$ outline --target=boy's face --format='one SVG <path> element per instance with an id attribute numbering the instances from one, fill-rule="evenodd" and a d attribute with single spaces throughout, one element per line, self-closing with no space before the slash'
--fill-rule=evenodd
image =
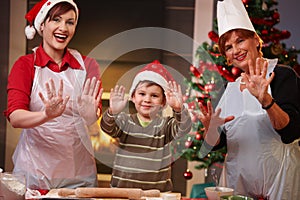
<path id="1" fill-rule="evenodd" d="M 139 115 L 142 119 L 144 121 L 148 121 L 152 120 L 152 117 L 155 117 L 158 112 L 163 108 L 165 104 L 165 100 L 163 92 L 163 90 L 160 86 L 156 85 L 148 85 L 145 83 L 139 83 L 132 97 L 132 101 L 135 105 L 135 107 Z"/>

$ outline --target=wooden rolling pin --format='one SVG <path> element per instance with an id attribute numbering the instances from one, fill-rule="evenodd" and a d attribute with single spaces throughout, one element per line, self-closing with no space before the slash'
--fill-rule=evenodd
<path id="1" fill-rule="evenodd" d="M 134 188 L 99 188 L 95 187 L 93 188 L 81 188 L 71 189 L 63 188 L 59 189 L 58 194 L 58 195 L 66 197 L 67 196 L 74 195 L 79 198 L 85 197 L 90 198 L 119 198 L 136 199 L 140 199 L 143 197 L 160 197 L 160 191 L 158 190 L 145 190 Z"/>

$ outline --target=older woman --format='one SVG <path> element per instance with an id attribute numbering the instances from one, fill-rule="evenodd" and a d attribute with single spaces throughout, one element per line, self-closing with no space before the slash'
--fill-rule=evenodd
<path id="1" fill-rule="evenodd" d="M 229 83 L 214 113 L 210 102 L 207 110 L 201 106 L 203 114 L 200 118 L 206 129 L 206 144 L 211 146 L 227 144 L 228 150 L 224 171 L 225 185 L 235 189 L 235 193 L 258 198 L 277 200 L 288 199 L 299 199 L 300 195 L 300 151 L 298 143 L 300 136 L 300 99 L 299 78 L 290 67 L 278 65 L 276 59 L 271 60 L 263 58 L 261 50 L 262 42 L 252 25 L 241 0 L 225 0 L 218 3 L 219 49 L 226 58 L 228 63 L 240 68 L 243 72 L 235 82 Z M 216 129 L 221 133 L 221 138 L 217 133 Z"/>

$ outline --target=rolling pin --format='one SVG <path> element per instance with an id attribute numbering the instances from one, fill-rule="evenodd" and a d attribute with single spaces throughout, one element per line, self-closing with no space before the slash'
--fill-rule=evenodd
<path id="1" fill-rule="evenodd" d="M 80 198 L 84 197 L 105 198 L 119 198 L 136 199 L 140 199 L 143 197 L 160 197 L 160 191 L 155 189 L 151 190 L 144 190 L 136 188 L 99 188 L 96 187 L 92 188 L 79 188 L 73 189 L 61 188 L 58 193 L 58 194 L 62 196 L 66 196 L 75 195 L 75 196 Z"/>

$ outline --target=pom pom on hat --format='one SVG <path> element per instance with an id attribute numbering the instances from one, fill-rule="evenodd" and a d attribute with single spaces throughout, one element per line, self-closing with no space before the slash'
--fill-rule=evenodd
<path id="1" fill-rule="evenodd" d="M 244 5 L 243 4 L 242 0 L 225 0 L 221 1 L 219 0 L 217 4 L 217 11 L 218 29 L 219 37 L 220 37 L 225 33 L 231 30 L 236 29 L 244 29 L 256 32 L 249 17 Z"/>
<path id="2" fill-rule="evenodd" d="M 164 66 L 157 60 L 153 61 L 153 62 L 148 64 L 139 71 L 135 77 L 132 83 L 129 93 L 130 97 L 132 97 L 133 92 L 136 88 L 140 81 L 151 81 L 159 85 L 166 91 L 166 90 L 168 87 L 168 82 L 170 81 L 174 81 L 174 79 L 172 76 Z"/>
<path id="3" fill-rule="evenodd" d="M 25 34 L 28 40 L 29 38 L 29 40 L 33 39 L 36 33 L 36 31 L 34 27 L 29 25 L 25 27 Z"/>
<path id="4" fill-rule="evenodd" d="M 64 2 L 70 3 L 70 4 L 74 6 L 76 12 L 77 20 L 79 14 L 77 6 L 74 2 L 73 0 L 42 0 L 33 6 L 33 7 L 25 16 L 26 19 L 28 20 L 29 24 L 26 28 L 25 26 L 25 34 L 28 39 L 33 39 L 35 35 L 36 31 L 40 34 L 38 35 L 42 35 L 40 28 L 42 23 L 43 23 L 47 14 L 52 7 L 59 3 Z M 34 31 L 32 30 L 35 29 Z"/>

